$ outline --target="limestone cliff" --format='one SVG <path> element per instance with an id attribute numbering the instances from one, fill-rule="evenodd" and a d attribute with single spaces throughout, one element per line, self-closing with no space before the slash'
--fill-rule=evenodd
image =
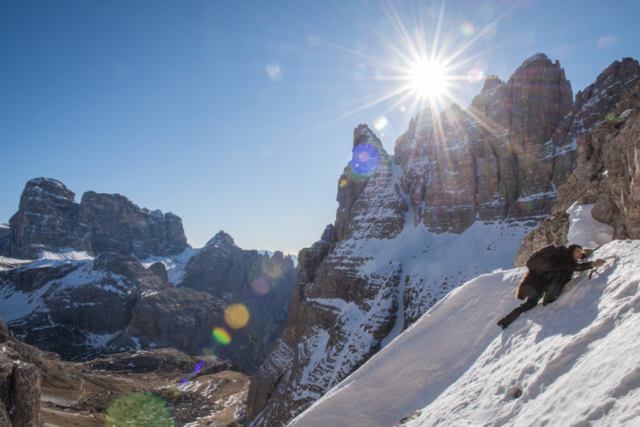
<path id="1" fill-rule="evenodd" d="M 578 138 L 576 142 L 577 166 L 564 184 L 558 190 L 558 202 L 553 208 L 552 214 L 539 227 L 528 234 L 518 252 L 515 262 L 516 266 L 522 266 L 534 251 L 549 244 L 563 245 L 568 243 L 569 216 L 565 213 L 573 203 L 584 204 L 594 204 L 592 214 L 593 218 L 614 228 L 614 239 L 640 239 L 640 166 L 637 161 L 640 150 L 640 82 L 620 96 L 619 101 L 609 114 L 608 119 Z"/>
<path id="2" fill-rule="evenodd" d="M 34 259 L 44 251 L 75 250 L 97 255 L 104 252 L 113 252 L 125 255 L 133 255 L 141 259 L 151 256 L 162 256 L 179 254 L 188 246 L 181 219 L 172 213 L 163 214 L 160 210 L 153 211 L 142 209 L 120 194 L 100 194 L 93 192 L 88 192 L 83 195 L 81 203 L 75 202 L 75 194 L 61 182 L 47 178 L 36 178 L 28 182 L 21 196 L 18 212 L 10 220 L 10 252 L 5 255 L 13 258 Z"/>
<path id="3" fill-rule="evenodd" d="M 545 208 L 529 209 L 519 202 L 520 196 L 529 192 L 528 173 L 532 168 L 545 142 L 550 139 L 558 124 L 571 108 L 572 100 L 571 86 L 558 62 L 553 63 L 544 54 L 537 54 L 523 63 L 506 83 L 493 76 L 488 77 L 480 94 L 474 98 L 470 107 L 463 112 L 456 104 L 436 116 L 429 110 L 422 111 L 411 123 L 408 131 L 396 141 L 396 159 L 403 168 L 402 186 L 405 193 L 409 194 L 413 208 L 415 224 L 422 222 L 431 231 L 461 233 L 477 220 L 488 222 L 504 220 L 535 220 Z"/>

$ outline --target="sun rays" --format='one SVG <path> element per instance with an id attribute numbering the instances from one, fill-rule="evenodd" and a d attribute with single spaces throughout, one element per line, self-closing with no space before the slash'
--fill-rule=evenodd
<path id="1" fill-rule="evenodd" d="M 410 82 L 412 91 L 421 97 L 426 97 L 432 100 L 438 99 L 446 93 L 450 76 L 447 69 L 443 65 L 436 61 L 425 59 L 420 59 L 411 66 L 410 72 L 408 77 Z"/>
<path id="2" fill-rule="evenodd" d="M 393 121 L 389 116 L 399 111 L 414 114 L 429 107 L 433 118 L 437 119 L 439 112 L 453 104 L 463 105 L 461 89 L 465 84 L 474 84 L 484 81 L 489 63 L 483 58 L 511 41 L 494 39 L 497 32 L 497 23 L 505 17 L 515 5 L 505 8 L 483 23 L 475 25 L 468 21 L 460 22 L 445 19 L 445 1 L 428 5 L 422 3 L 415 6 L 416 10 L 404 14 L 405 21 L 392 2 L 383 5 L 385 21 L 391 31 L 381 31 L 379 25 L 369 24 L 367 30 L 377 42 L 378 50 L 353 49 L 330 41 L 324 42 L 327 46 L 353 56 L 359 63 L 354 67 L 353 76 L 356 80 L 374 80 L 380 82 L 379 90 L 369 92 L 360 99 L 352 99 L 350 108 L 331 119 L 322 123 L 321 127 L 343 120 L 366 110 L 375 111 L 371 120 L 376 122 L 375 128 L 383 137 Z M 487 49 L 478 50 L 475 43 L 491 40 Z M 392 132 L 397 133 L 400 129 L 395 128 Z"/>

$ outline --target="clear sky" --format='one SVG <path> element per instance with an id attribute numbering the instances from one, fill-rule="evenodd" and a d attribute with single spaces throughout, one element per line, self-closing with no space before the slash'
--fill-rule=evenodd
<path id="1" fill-rule="evenodd" d="M 190 245 L 200 247 L 221 229 L 232 235 L 239 246 L 248 249 L 282 250 L 293 253 L 311 245 L 335 218 L 338 179 L 351 156 L 353 129 L 361 123 L 385 125 L 377 130 L 388 152 L 420 107 L 417 95 L 398 91 L 408 83 L 397 79 L 410 65 L 414 46 L 426 46 L 429 53 L 442 15 L 437 47 L 439 58 L 449 57 L 464 48 L 451 62 L 451 72 L 463 77 L 451 82 L 450 93 L 464 108 L 481 89 L 484 75 L 496 74 L 505 81 L 527 57 L 541 51 L 562 64 L 575 92 L 584 88 L 609 64 L 626 56 L 640 58 L 640 1 L 448 1 L 396 1 L 259 1 L 223 0 L 189 1 L 5 0 L 0 2 L 0 224 L 16 212 L 25 181 L 41 176 L 58 179 L 75 191 L 78 202 L 85 190 L 123 194 L 140 206 L 174 212 L 182 218 Z"/>

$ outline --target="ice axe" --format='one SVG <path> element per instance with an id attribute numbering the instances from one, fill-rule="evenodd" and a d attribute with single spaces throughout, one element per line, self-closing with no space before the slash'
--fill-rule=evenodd
<path id="1" fill-rule="evenodd" d="M 603 257 L 605 258 L 599 258 L 606 261 L 611 259 L 615 260 L 619 260 L 620 259 L 619 256 L 615 255 L 611 255 L 613 256 Z M 588 276 L 589 279 L 591 279 L 594 273 L 599 274 L 595 268 L 591 270 Z"/>

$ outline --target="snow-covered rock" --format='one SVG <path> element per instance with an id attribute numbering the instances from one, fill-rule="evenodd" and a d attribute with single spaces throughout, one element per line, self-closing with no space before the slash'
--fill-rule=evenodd
<path id="1" fill-rule="evenodd" d="M 591 257 L 619 256 L 619 260 L 612 260 L 589 280 L 587 271 L 577 276 L 554 304 L 545 307 L 541 305 L 526 313 L 503 332 L 494 322 L 520 302 L 515 299 L 516 288 L 526 269 L 500 271 L 478 277 L 450 293 L 410 328 L 292 422 L 290 426 L 368 426 L 395 426 L 404 418 L 403 426 L 519 425 L 639 425 L 640 417 L 637 402 L 640 395 L 640 366 L 637 355 L 640 351 L 640 241 L 609 242 Z"/>
<path id="2" fill-rule="evenodd" d="M 55 351 L 65 359 L 85 359 L 94 355 L 128 349 L 172 347 L 190 354 L 200 355 L 204 348 L 215 348 L 215 354 L 222 359 L 230 360 L 250 371 L 255 370 L 265 357 L 264 345 L 257 340 L 246 330 L 231 331 L 232 342 L 227 346 L 217 345 L 211 334 L 214 328 L 224 326 L 225 302 L 207 293 L 172 285 L 152 268 L 145 268 L 136 258 L 109 252 L 92 257 L 83 252 L 70 251 L 44 252 L 42 258 L 33 262 L 1 258 L 0 263 L 8 268 L 0 270 L 0 317 L 5 319 L 13 335 L 44 350 Z"/>

